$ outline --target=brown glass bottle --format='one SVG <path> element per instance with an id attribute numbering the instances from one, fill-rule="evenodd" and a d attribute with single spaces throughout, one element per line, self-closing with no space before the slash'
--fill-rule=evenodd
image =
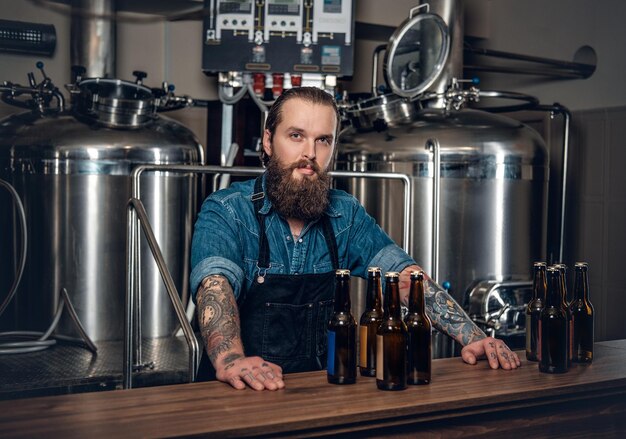
<path id="1" fill-rule="evenodd" d="M 563 373 L 568 371 L 568 346 L 567 333 L 568 321 L 566 312 L 562 305 L 561 276 L 558 267 L 552 266 L 547 269 L 547 277 L 548 283 L 546 299 L 541 315 L 539 330 L 539 349 L 540 353 L 539 364 L 539 371 L 546 373 Z"/>
<path id="2" fill-rule="evenodd" d="M 384 316 L 382 322 L 377 331 L 377 346 L 376 379 L 377 387 L 382 390 L 402 390 L 407 388 L 407 375 L 406 371 L 407 355 L 407 330 L 401 315 L 399 284 L 399 272 L 389 272 L 384 275 L 386 279 Z"/>
<path id="3" fill-rule="evenodd" d="M 538 361 L 538 340 L 539 322 L 545 299 L 547 285 L 546 282 L 546 263 L 542 262 L 534 262 L 533 295 L 526 308 L 526 358 L 530 361 Z"/>
<path id="4" fill-rule="evenodd" d="M 404 320 L 407 327 L 408 337 L 408 344 L 407 383 L 412 385 L 429 384 L 431 380 L 431 360 L 432 356 L 431 339 L 431 331 L 432 325 L 430 319 L 426 314 L 425 303 L 424 272 L 420 271 L 413 271 L 410 276 L 409 310 Z"/>
<path id="5" fill-rule="evenodd" d="M 572 332 L 571 336 L 572 340 L 572 361 L 582 363 L 591 363 L 593 359 L 594 333 L 594 310 L 589 298 L 588 265 L 584 262 L 577 262 L 575 265 L 575 273 L 574 296 L 572 301 L 569 306 L 572 317 Z"/>
<path id="6" fill-rule="evenodd" d="M 363 376 L 368 376 L 372 377 L 376 376 L 376 332 L 382 321 L 383 316 L 382 301 L 382 288 L 381 269 L 377 267 L 369 267 L 368 272 L 366 300 L 366 308 L 361 317 L 359 326 L 360 334 L 359 340 L 360 344 L 359 358 L 360 374 Z"/>
<path id="7" fill-rule="evenodd" d="M 568 305 L 567 278 L 567 266 L 562 263 L 558 263 L 554 265 L 559 269 L 561 280 L 561 293 L 562 307 L 565 309 L 568 321 L 567 335 L 568 345 L 568 364 L 571 365 L 573 354 L 572 326 L 572 316 Z"/>
<path id="8" fill-rule="evenodd" d="M 338 384 L 355 384 L 357 375 L 356 364 L 356 323 L 351 313 L 350 290 L 350 270 L 336 270 L 336 282 L 334 310 L 327 328 L 328 345 L 327 368 L 327 378 L 329 383 Z"/>

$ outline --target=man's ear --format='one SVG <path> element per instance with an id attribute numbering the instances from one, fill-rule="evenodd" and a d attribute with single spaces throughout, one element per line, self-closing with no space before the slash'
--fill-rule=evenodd
<path id="1" fill-rule="evenodd" d="M 263 144 L 263 148 L 265 152 L 268 156 L 271 156 L 272 152 L 271 145 L 271 139 L 270 141 L 271 135 L 269 129 L 265 129 L 263 134 L 263 138 L 262 142 Z"/>

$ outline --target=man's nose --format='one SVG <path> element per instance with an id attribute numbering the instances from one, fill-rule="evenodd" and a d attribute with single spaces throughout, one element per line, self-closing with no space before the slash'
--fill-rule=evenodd
<path id="1" fill-rule="evenodd" d="M 303 156 L 309 160 L 313 161 L 316 157 L 316 142 L 313 140 L 309 141 L 307 141 L 304 147 Z"/>

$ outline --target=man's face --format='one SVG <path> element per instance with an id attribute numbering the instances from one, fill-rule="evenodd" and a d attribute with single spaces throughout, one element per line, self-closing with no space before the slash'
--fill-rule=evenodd
<path id="1" fill-rule="evenodd" d="M 315 169 L 315 163 L 322 172 L 327 169 L 333 156 L 337 121 L 336 114 L 333 108 L 327 105 L 316 104 L 297 98 L 293 98 L 284 103 L 281 112 L 281 122 L 277 125 L 271 142 L 269 130 L 265 130 L 263 138 L 263 146 L 267 155 L 271 156 L 280 163 L 283 168 L 298 164 L 292 171 L 292 177 L 297 180 L 305 178 L 315 179 L 319 176 Z"/>
<path id="2" fill-rule="evenodd" d="M 267 167 L 266 187 L 268 197 L 279 214 L 284 217 L 308 221 L 321 217 L 328 204 L 329 179 L 326 171 L 332 158 L 335 142 L 334 135 L 337 121 L 334 109 L 330 106 L 314 104 L 294 97 L 283 104 L 281 121 L 276 128 L 271 143 L 269 131 L 265 131 L 263 141 L 264 150 L 270 157 Z"/>

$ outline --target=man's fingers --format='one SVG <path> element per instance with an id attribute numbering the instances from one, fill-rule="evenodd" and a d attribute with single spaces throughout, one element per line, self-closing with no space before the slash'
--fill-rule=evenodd
<path id="1" fill-rule="evenodd" d="M 471 365 L 475 365 L 477 361 L 477 359 L 474 353 L 469 349 L 464 349 L 461 354 L 463 361 Z"/>
<path id="2" fill-rule="evenodd" d="M 241 390 L 245 389 L 246 387 L 245 383 L 237 376 L 230 378 L 228 382 L 232 387 L 236 389 Z"/>
<path id="3" fill-rule="evenodd" d="M 498 369 L 499 365 L 498 352 L 497 354 L 495 343 L 493 338 L 485 343 L 484 347 L 486 356 L 489 362 L 489 366 L 493 369 Z"/>
<path id="4" fill-rule="evenodd" d="M 285 387 L 284 382 L 282 378 L 282 369 L 278 366 L 272 363 L 264 362 L 262 365 L 262 373 L 268 380 L 265 384 L 270 390 L 281 389 Z M 272 383 L 276 386 L 275 389 L 267 386 Z"/>
<path id="5" fill-rule="evenodd" d="M 501 357 L 504 361 L 503 368 L 508 369 L 515 369 L 520 366 L 519 360 L 515 354 L 502 342 L 499 342 L 498 347 L 499 353 Z M 508 367 L 505 366 L 508 365 Z"/>
<path id="6" fill-rule="evenodd" d="M 241 377 L 249 386 L 255 390 L 263 390 L 265 387 L 262 382 L 261 382 L 253 375 L 252 371 L 246 368 L 242 369 L 241 370 Z"/>

